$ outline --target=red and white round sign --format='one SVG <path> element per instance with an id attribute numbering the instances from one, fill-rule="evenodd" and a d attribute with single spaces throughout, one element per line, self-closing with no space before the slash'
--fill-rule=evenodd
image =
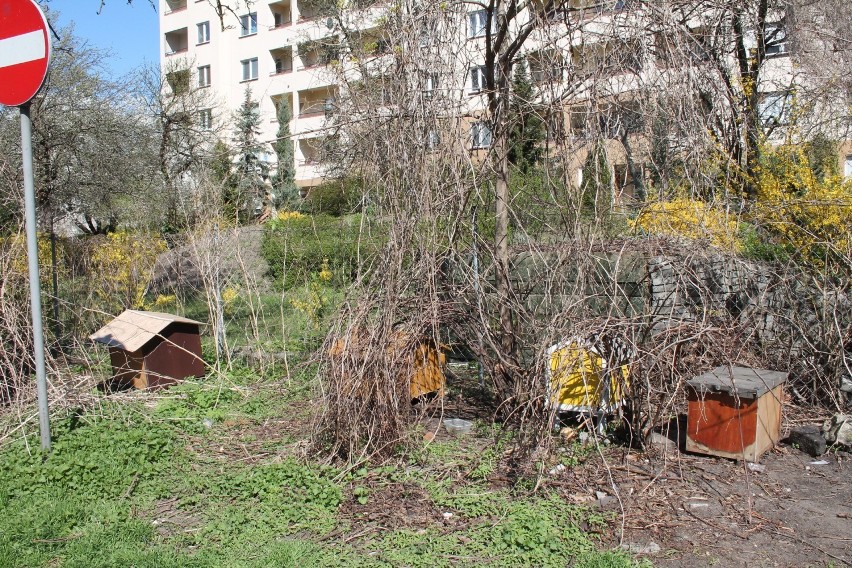
<path id="1" fill-rule="evenodd" d="M 51 55 L 51 42 L 47 21 L 43 12 L 34 0 L 0 0 L 0 104 L 8 106 L 20 106 L 32 99 L 42 86 L 46 75 Z"/>

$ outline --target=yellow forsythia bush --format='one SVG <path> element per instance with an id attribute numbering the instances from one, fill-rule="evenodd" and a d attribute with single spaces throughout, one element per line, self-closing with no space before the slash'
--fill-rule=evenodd
<path id="1" fill-rule="evenodd" d="M 99 243 L 92 253 L 91 264 L 92 273 L 99 276 L 99 287 L 95 288 L 95 293 L 102 304 L 99 308 L 112 313 L 125 309 L 145 309 L 145 294 L 150 283 L 154 266 L 158 255 L 167 249 L 163 238 L 145 233 L 137 233 L 121 230 L 107 235 L 105 239 Z"/>
<path id="2" fill-rule="evenodd" d="M 26 236 L 21 233 L 4 238 L 0 238 L 0 254 L 3 258 L 2 264 L 5 271 L 10 277 L 28 279 L 29 271 Z M 51 272 L 51 247 L 50 236 L 46 234 L 38 234 L 37 239 L 39 264 L 40 268 L 40 279 L 43 288 L 49 285 L 52 277 Z M 61 249 L 57 251 L 59 275 L 60 279 L 64 274 L 64 266 Z"/>
<path id="3" fill-rule="evenodd" d="M 718 205 L 688 198 L 678 198 L 668 201 L 660 201 L 647 204 L 632 223 L 633 228 L 655 235 L 709 241 L 713 246 L 730 251 L 738 251 L 742 248 L 738 236 L 738 220 L 735 214 Z"/>
<path id="4" fill-rule="evenodd" d="M 795 251 L 810 262 L 820 266 L 833 259 L 849 264 L 852 248 L 852 180 L 843 180 L 836 167 L 826 167 L 822 175 L 817 174 L 809 161 L 805 146 L 784 145 L 776 148 L 763 149 L 762 164 L 756 172 L 757 200 L 753 208 L 752 215 L 755 222 L 779 237 L 785 246 Z"/>

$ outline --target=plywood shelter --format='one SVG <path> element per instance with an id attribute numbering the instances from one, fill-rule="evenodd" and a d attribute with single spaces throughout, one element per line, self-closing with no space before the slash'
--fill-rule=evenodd
<path id="1" fill-rule="evenodd" d="M 187 377 L 202 377 L 206 371 L 201 355 L 200 322 L 170 314 L 135 310 L 127 310 L 89 337 L 90 339 L 108 346 L 113 370 L 113 383 L 117 386 L 133 386 L 140 389 L 160 388 L 174 384 Z"/>
<path id="2" fill-rule="evenodd" d="M 761 369 L 722 366 L 687 381 L 688 411 L 688 424 L 686 450 L 693 452 L 756 462 L 763 453 L 772 448 L 779 441 L 783 393 L 783 385 L 787 378 L 787 373 Z"/>

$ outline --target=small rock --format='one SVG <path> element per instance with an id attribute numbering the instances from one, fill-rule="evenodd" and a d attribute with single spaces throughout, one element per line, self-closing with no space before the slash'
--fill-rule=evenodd
<path id="1" fill-rule="evenodd" d="M 595 493 L 596 497 L 598 500 L 602 500 L 609 496 L 604 492 L 600 491 L 596 491 Z"/>
<path id="2" fill-rule="evenodd" d="M 549 473 L 549 474 L 553 476 L 557 475 L 561 473 L 567 469 L 565 465 L 563 464 L 558 464 L 558 465 L 551 469 Z"/>
<path id="3" fill-rule="evenodd" d="M 642 554 L 651 555 L 659 553 L 661 551 L 661 547 L 656 543 L 650 540 L 647 544 L 637 543 L 626 543 L 621 545 L 621 548 L 632 554 Z"/>
<path id="4" fill-rule="evenodd" d="M 852 447 L 852 416 L 841 414 L 837 414 L 825 422 L 822 429 L 825 440 L 829 444 L 835 444 L 845 446 Z"/>
<path id="5" fill-rule="evenodd" d="M 656 432 L 652 432 L 649 438 L 649 445 L 660 448 L 664 452 L 677 452 L 677 444 L 668 437 Z"/>
<path id="6" fill-rule="evenodd" d="M 452 518 L 453 517 L 453 513 L 449 512 L 444 512 L 442 515 L 445 520 L 448 520 Z"/>
<path id="7" fill-rule="evenodd" d="M 202 425 L 203 424 L 205 428 L 209 429 L 213 427 L 214 426 L 214 422 L 212 419 L 208 418 L 204 418 L 202 421 Z"/>
<path id="8" fill-rule="evenodd" d="M 573 428 L 569 427 L 565 427 L 560 430 L 560 435 L 564 443 L 568 444 L 572 441 L 577 437 L 577 430 Z"/>
<path id="9" fill-rule="evenodd" d="M 810 462 L 810 465 L 822 466 L 823 465 L 829 465 L 829 462 L 825 460 L 817 460 L 819 461 L 814 461 Z"/>
<path id="10" fill-rule="evenodd" d="M 764 472 L 766 468 L 766 466 L 762 464 L 753 463 L 751 462 L 747 462 L 747 467 L 749 471 L 760 473 Z"/>
<path id="11" fill-rule="evenodd" d="M 825 453 L 827 448 L 825 439 L 821 431 L 816 426 L 808 425 L 796 427 L 792 429 L 789 436 L 786 441 L 789 444 L 797 447 L 804 452 L 814 457 L 820 456 Z"/>
<path id="12" fill-rule="evenodd" d="M 580 432 L 578 437 L 580 442 L 583 444 L 587 443 L 589 439 L 589 433 L 584 431 Z"/>

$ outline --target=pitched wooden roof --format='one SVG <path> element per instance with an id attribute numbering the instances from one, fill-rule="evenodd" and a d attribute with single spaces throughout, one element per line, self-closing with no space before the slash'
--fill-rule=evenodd
<path id="1" fill-rule="evenodd" d="M 200 322 L 171 314 L 134 310 L 127 310 L 89 337 L 90 339 L 113 347 L 117 347 L 132 352 L 138 351 L 149 341 L 160 334 L 171 323 L 184 323 L 202 325 Z"/>

